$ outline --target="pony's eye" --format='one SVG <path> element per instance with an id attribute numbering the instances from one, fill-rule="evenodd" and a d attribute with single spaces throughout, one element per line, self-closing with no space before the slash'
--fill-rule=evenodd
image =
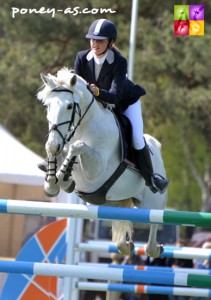
<path id="1" fill-rule="evenodd" d="M 73 108 L 73 104 L 71 103 L 70 102 L 67 106 L 68 111 L 69 110 Z"/>

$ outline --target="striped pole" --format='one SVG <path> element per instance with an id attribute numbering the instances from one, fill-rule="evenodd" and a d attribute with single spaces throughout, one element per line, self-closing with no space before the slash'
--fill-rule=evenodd
<path id="1" fill-rule="evenodd" d="M 87 206 L 79 204 L 56 203 L 38 202 L 32 201 L 12 200 L 0 199 L 0 213 L 35 215 L 62 217 L 72 217 L 88 219 L 124 220 L 133 222 L 166 224 L 172 224 L 190 226 L 211 227 L 211 213 L 195 212 L 182 212 L 166 210 L 141 209 L 123 208 L 104 206 L 97 206 L 89 205 Z"/>
<path id="2" fill-rule="evenodd" d="M 210 259 L 211 261 L 211 249 L 200 249 L 200 252 L 198 248 L 184 247 L 172 248 L 167 246 L 163 246 L 164 251 L 161 253 L 160 257 L 162 258 L 166 258 L 195 259 Z M 87 243 L 79 243 L 74 250 L 79 251 L 95 252 L 100 253 L 119 253 L 119 252 L 116 246 L 112 243 L 106 243 L 102 242 L 102 243 L 89 242 Z M 135 246 L 134 250 L 130 253 L 137 255 L 147 255 L 145 246 L 139 247 L 135 245 Z"/>
<path id="3" fill-rule="evenodd" d="M 211 276 L 207 275 L 202 275 L 183 273 L 155 272 L 134 270 L 124 269 L 114 269 L 94 267 L 90 267 L 70 265 L 57 264 L 43 263 L 29 262 L 15 261 L 0 261 L 0 272 L 11 273 L 15 273 L 46 276 L 71 277 L 85 279 L 110 280 L 115 281 L 125 282 L 142 283 L 153 284 L 187 286 L 191 286 L 203 288 L 211 288 Z"/>
<path id="4" fill-rule="evenodd" d="M 190 288 L 178 287 L 153 286 L 147 285 L 149 286 L 141 285 L 129 284 L 107 283 L 102 283 L 82 282 L 78 282 L 77 284 L 77 288 L 81 290 L 98 291 L 111 291 L 131 293 L 142 294 L 160 294 L 164 295 L 185 296 L 202 297 L 206 298 L 211 297 L 211 290 L 209 289 Z"/>
<path id="5" fill-rule="evenodd" d="M 95 263 L 91 263 L 83 262 L 78 264 L 81 266 L 97 267 L 102 268 L 119 268 L 135 270 L 146 271 L 156 272 L 157 271 L 162 272 L 162 271 L 166 272 L 181 273 L 185 273 L 203 275 L 211 275 L 211 270 L 200 269 L 192 268 L 181 268 L 165 267 L 153 266 L 137 265 L 133 265 L 113 264 Z"/>

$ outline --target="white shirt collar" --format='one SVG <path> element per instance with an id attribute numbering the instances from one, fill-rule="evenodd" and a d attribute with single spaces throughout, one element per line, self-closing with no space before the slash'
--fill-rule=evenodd
<path id="1" fill-rule="evenodd" d="M 104 59 L 104 60 L 106 59 L 109 64 L 112 64 L 114 61 L 114 53 L 113 51 L 109 49 L 106 54 L 105 57 L 106 55 L 105 59 L 104 56 L 98 60 Z M 93 57 L 94 59 L 94 54 L 92 50 L 87 54 L 87 55 L 86 57 L 89 62 Z"/>
<path id="2" fill-rule="evenodd" d="M 107 53 L 106 51 L 105 55 L 99 58 L 94 55 L 94 60 L 96 64 L 102 65 L 104 62 L 106 58 L 107 54 Z"/>

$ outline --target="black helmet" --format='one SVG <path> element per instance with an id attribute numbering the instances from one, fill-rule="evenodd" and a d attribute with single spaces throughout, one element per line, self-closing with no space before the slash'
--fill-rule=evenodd
<path id="1" fill-rule="evenodd" d="M 104 39 L 114 39 L 114 41 L 117 37 L 117 31 L 116 27 L 110 20 L 104 19 L 98 19 L 92 23 L 86 36 L 87 39 L 103 40 Z"/>

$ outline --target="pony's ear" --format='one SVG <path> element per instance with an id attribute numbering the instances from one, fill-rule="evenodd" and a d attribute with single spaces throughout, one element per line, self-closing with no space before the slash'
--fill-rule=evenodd
<path id="1" fill-rule="evenodd" d="M 52 88 L 54 88 L 56 85 L 52 77 L 44 75 L 45 74 L 41 73 L 40 76 L 44 84 L 50 86 Z"/>
<path id="2" fill-rule="evenodd" d="M 71 87 L 72 86 L 75 86 L 77 82 L 77 76 L 75 74 L 71 77 L 70 82 Z"/>
<path id="3" fill-rule="evenodd" d="M 42 73 L 40 73 L 40 76 L 44 84 L 48 84 L 48 77 Z"/>

